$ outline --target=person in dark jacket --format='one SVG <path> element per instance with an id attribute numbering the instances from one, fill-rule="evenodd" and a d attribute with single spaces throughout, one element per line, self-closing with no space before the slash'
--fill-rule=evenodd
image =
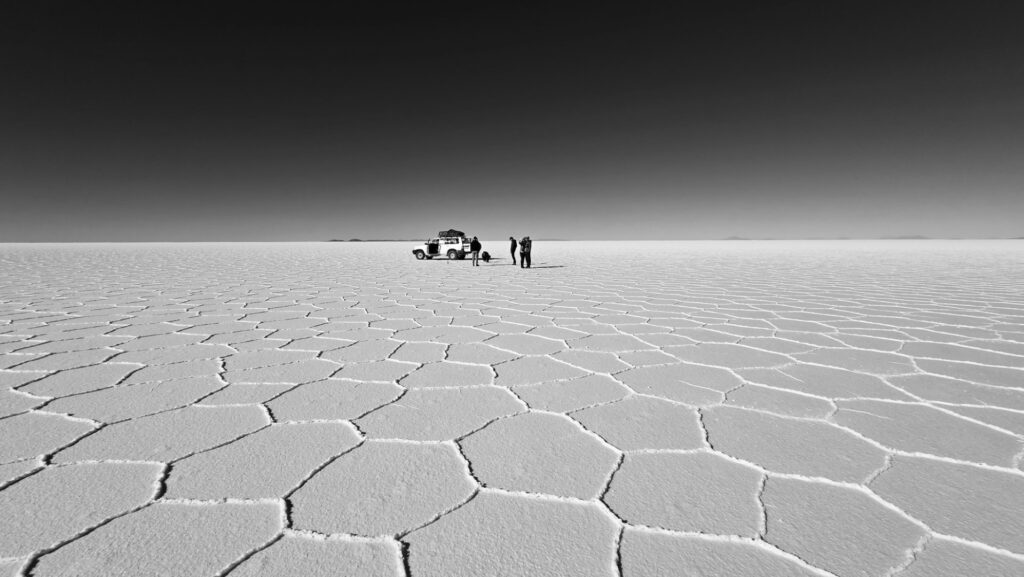
<path id="1" fill-rule="evenodd" d="M 470 248 L 472 255 L 472 260 L 473 266 L 479 266 L 479 257 L 481 249 L 481 244 L 475 236 L 471 240 Z"/>
<path id="2" fill-rule="evenodd" d="M 514 265 L 516 265 L 516 252 L 518 244 L 514 237 L 510 236 L 509 240 L 511 244 L 510 247 L 512 263 Z"/>

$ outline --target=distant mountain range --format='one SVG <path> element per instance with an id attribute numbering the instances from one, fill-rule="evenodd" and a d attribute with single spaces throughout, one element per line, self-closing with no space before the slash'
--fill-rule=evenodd
<path id="1" fill-rule="evenodd" d="M 946 238 L 917 235 L 897 235 L 895 236 L 869 237 L 810 237 L 798 238 L 776 237 L 766 237 L 754 238 L 738 236 L 731 236 L 719 239 L 689 239 L 692 240 L 709 240 L 742 241 L 787 240 L 986 240 L 984 239 L 970 239 L 950 237 Z M 332 239 L 326 242 L 422 242 L 422 239 L 363 239 L 354 238 L 350 239 Z M 573 239 L 544 238 L 546 239 L 533 239 L 542 242 L 562 242 L 569 241 Z M 1008 237 L 1004 240 L 1024 240 L 1024 236 Z M 1000 240 L 998 237 L 991 240 Z"/>
<path id="2" fill-rule="evenodd" d="M 341 239 L 332 239 L 327 242 L 422 242 L 422 239 L 360 239 L 355 238 L 347 240 Z"/>
<path id="3" fill-rule="evenodd" d="M 773 237 L 751 238 L 736 236 L 731 236 L 719 240 L 737 241 L 760 240 L 990 240 L 988 239 L 974 239 L 958 237 L 932 237 L 920 235 L 895 235 L 893 236 L 869 237 L 805 237 L 801 238 L 787 237 Z M 1024 240 L 1024 237 L 1010 237 L 1005 240 Z M 999 238 L 991 238 L 991 240 L 1003 240 Z"/>

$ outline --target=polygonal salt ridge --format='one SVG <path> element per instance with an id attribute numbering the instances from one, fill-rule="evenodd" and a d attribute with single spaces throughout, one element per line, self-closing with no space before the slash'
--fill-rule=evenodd
<path id="1" fill-rule="evenodd" d="M 996 407 L 987 406 L 983 407 L 967 406 L 951 404 L 934 403 L 935 407 L 954 412 L 959 415 L 972 419 L 976 421 L 997 427 L 1020 436 L 1024 437 L 1024 412 Z"/>
<path id="2" fill-rule="evenodd" d="M 495 333 L 499 336 L 508 336 L 523 335 L 529 330 L 534 327 L 531 325 L 509 322 L 502 320 L 501 321 L 479 325 L 475 328 Z"/>
<path id="3" fill-rule="evenodd" d="M 40 397 L 23 392 L 0 387 L 0 418 L 16 414 L 39 407 L 47 402 L 47 397 Z"/>
<path id="4" fill-rule="evenodd" d="M 626 575 L 637 575 L 643 577 L 679 575 L 699 575 L 707 577 L 731 577 L 736 575 L 774 577 L 798 577 L 830 575 L 796 557 L 761 540 L 729 536 L 679 532 L 653 528 L 626 526 L 620 544 L 621 574 Z"/>
<path id="5" fill-rule="evenodd" d="M 914 361 L 918 368 L 927 373 L 967 381 L 978 384 L 1012 388 L 1019 388 L 1019 383 L 1024 382 L 1024 369 L 985 365 L 970 363 L 918 358 Z"/>
<path id="6" fill-rule="evenodd" d="M 408 390 L 394 401 L 366 415 L 357 421 L 356 425 L 370 438 L 428 441 L 459 440 L 465 436 L 481 429 L 497 419 L 527 411 L 527 406 L 506 388 L 491 386 L 468 388 L 428 388 Z"/>
<path id="7" fill-rule="evenodd" d="M 336 577 L 343 567 L 346 574 L 370 577 L 399 577 L 403 575 L 401 550 L 398 542 L 391 539 L 364 539 L 346 536 L 328 536 L 306 531 L 297 531 L 285 529 L 282 535 L 243 559 L 231 571 L 231 575 L 255 577 L 269 574 L 282 577 Z"/>
<path id="8" fill-rule="evenodd" d="M 17 385 L 19 391 L 39 396 L 58 397 L 76 394 L 108 387 L 114 386 L 126 381 L 126 378 L 140 370 L 140 364 L 114 364 L 102 364 L 63 370 L 43 376 L 36 374 L 37 379 L 24 385 Z"/>
<path id="9" fill-rule="evenodd" d="M 85 463 L 45 468 L 0 492 L 0 513 L 9 527 L 18 527 L 17 531 L 0 532 L 0 557 L 20 557 L 42 550 L 51 549 L 72 539 L 87 529 L 145 504 L 155 497 L 159 489 L 158 482 L 162 478 L 164 465 L 155 463 Z"/>
<path id="10" fill-rule="evenodd" d="M 879 496 L 929 525 L 933 532 L 1011 552 L 1020 559 L 1024 559 L 1024 525 L 1018 512 L 1024 504 L 1024 473 L 1016 469 L 1003 469 L 969 463 L 962 463 L 926 456 L 897 455 L 890 466 L 869 482 L 869 488 Z"/>
<path id="11" fill-rule="evenodd" d="M 187 328 L 180 329 L 181 333 L 201 335 L 208 337 L 232 333 L 244 332 L 265 331 L 270 329 L 259 328 L 256 323 L 242 320 L 226 320 L 217 323 L 203 324 L 191 326 Z"/>
<path id="12" fill-rule="evenodd" d="M 552 358 L 589 372 L 613 375 L 634 367 L 624 362 L 614 353 L 584 351 L 570 349 L 553 354 Z"/>
<path id="13" fill-rule="evenodd" d="M 853 334 L 843 331 L 842 333 L 833 335 L 834 338 L 855 349 L 862 349 L 886 352 L 899 352 L 905 341 L 871 335 Z"/>
<path id="14" fill-rule="evenodd" d="M 235 354 L 237 350 L 224 344 L 197 343 L 170 347 L 123 352 L 110 360 L 114 362 L 139 363 L 146 365 L 169 364 L 194 360 L 211 359 L 223 357 Z"/>
<path id="15" fill-rule="evenodd" d="M 504 350 L 510 351 L 519 355 L 549 355 L 566 349 L 567 347 L 563 340 L 525 333 L 521 334 L 501 334 L 483 341 L 488 345 Z"/>
<path id="16" fill-rule="evenodd" d="M 99 427 L 92 421 L 37 411 L 31 411 L 0 419 L 0 463 L 8 463 L 42 456 L 46 458 L 96 431 Z"/>
<path id="17" fill-rule="evenodd" d="M 318 358 L 299 359 L 287 364 L 278 364 L 249 369 L 233 370 L 228 365 L 228 370 L 224 371 L 223 378 L 230 384 L 295 384 L 308 383 L 330 377 L 339 371 L 337 364 Z"/>
<path id="18" fill-rule="evenodd" d="M 254 330 L 223 333 L 206 336 L 198 335 L 203 339 L 202 343 L 213 344 L 226 344 L 238 350 L 239 345 L 260 341 L 268 337 L 274 331 L 261 329 L 252 329 Z"/>
<path id="19" fill-rule="evenodd" d="M 903 570 L 899 575 L 906 577 L 958 577 L 964 575 L 970 575 L 980 577 L 999 577 L 1024 574 L 1024 557 L 1008 555 L 1001 551 L 986 547 L 982 544 L 962 542 L 945 537 L 933 537 L 922 544 L 920 550 L 915 551 Z"/>
<path id="20" fill-rule="evenodd" d="M 615 562 L 619 524 L 603 508 L 592 503 L 544 496 L 508 493 L 485 488 L 476 493 L 462 505 L 435 521 L 402 537 L 409 546 L 408 564 L 412 574 L 474 575 L 497 574 L 514 576 L 605 575 L 616 575 Z"/>
<path id="21" fill-rule="evenodd" d="M 668 364 L 634 368 L 618 373 L 614 377 L 635 392 L 695 406 L 719 404 L 724 401 L 726 393 L 743 385 L 743 381 L 728 369 L 685 363 Z"/>
<path id="22" fill-rule="evenodd" d="M 289 307 L 282 307 L 260 312 L 253 312 L 245 314 L 242 320 L 261 324 L 268 322 L 306 318 L 308 313 L 314 309 L 286 310 L 280 310 L 283 308 L 291 308 Z"/>
<path id="23" fill-rule="evenodd" d="M 904 453 L 930 455 L 1003 467 L 1016 467 L 1014 459 L 1024 445 L 1016 433 L 953 412 L 936 405 L 867 399 L 837 400 L 838 410 L 832 418 L 836 423 L 878 443 Z M 920 435 L 924 430 L 931 430 L 928 435 Z"/>
<path id="24" fill-rule="evenodd" d="M 525 356 L 491 366 L 496 373 L 495 384 L 502 386 L 511 387 L 521 385 L 541 383 L 550 381 L 565 380 L 586 376 L 588 372 L 547 356 Z"/>
<path id="25" fill-rule="evenodd" d="M 656 365 L 675 364 L 679 362 L 678 359 L 668 354 L 656 349 L 625 352 L 614 353 L 617 358 L 632 367 L 651 366 Z"/>
<path id="26" fill-rule="evenodd" d="M 442 388 L 465 387 L 492 385 L 495 379 L 495 370 L 491 367 L 473 363 L 466 363 L 445 360 L 420 365 L 398 381 L 400 385 L 407 388 Z"/>
<path id="27" fill-rule="evenodd" d="M 663 350 L 683 361 L 701 365 L 722 367 L 728 369 L 761 368 L 770 368 L 788 365 L 794 362 L 790 356 L 769 352 L 740 344 L 717 342 L 707 342 L 694 345 L 675 347 L 664 347 Z"/>
<path id="28" fill-rule="evenodd" d="M 28 459 L 20 461 L 16 461 L 4 464 L 0 464 L 0 490 L 19 481 L 25 477 L 36 472 L 47 465 L 42 458 Z"/>
<path id="29" fill-rule="evenodd" d="M 232 351 L 224 357 L 225 365 L 228 370 L 241 370 L 288 364 L 308 359 L 314 359 L 317 355 L 317 351 L 287 350 L 278 348 L 260 351 L 242 352 Z"/>
<path id="30" fill-rule="evenodd" d="M 755 466 L 706 449 L 627 453 L 611 476 L 605 491 L 600 497 L 617 518 L 630 525 L 677 531 L 747 536 L 752 539 L 764 533 L 764 510 L 760 498 L 764 488 L 765 474 Z M 746 492 L 751 496 L 748 502 L 737 500 L 735 495 Z"/>
<path id="31" fill-rule="evenodd" d="M 165 322 L 161 322 L 149 323 L 147 319 L 137 323 L 128 322 L 128 326 L 117 328 L 105 334 L 112 336 L 125 336 L 133 338 L 166 334 L 172 334 L 190 326 L 186 324 L 173 324 Z"/>
<path id="32" fill-rule="evenodd" d="M 355 341 L 343 339 L 329 338 L 318 336 L 297 338 L 278 348 L 284 351 L 308 351 L 318 354 L 328 351 L 339 349 L 354 344 Z"/>
<path id="33" fill-rule="evenodd" d="M 471 469 L 473 476 L 483 485 L 507 490 L 575 498 L 586 500 L 598 496 L 605 487 L 607 477 L 618 465 L 620 452 L 600 438 L 564 415 L 531 411 L 495 420 L 482 429 L 459 440 L 458 444 Z M 507 467 L 507 463 L 518 463 L 516 468 Z"/>
<path id="34" fill-rule="evenodd" d="M 510 389 L 514 395 L 530 408 L 536 410 L 564 413 L 590 407 L 603 405 L 633 394 L 633 391 L 610 376 L 597 374 L 566 380 L 515 386 Z"/>
<path id="35" fill-rule="evenodd" d="M 362 442 L 362 436 L 355 426 L 347 422 L 315 422 L 274 424 L 212 449 L 195 453 L 176 462 L 167 481 L 167 498 L 212 499 L 270 499 L 291 494 L 309 478 L 337 457 L 351 450 Z"/>
<path id="36" fill-rule="evenodd" d="M 171 462 L 190 455 L 235 441 L 272 423 L 264 408 L 255 406 L 209 407 L 194 405 L 97 428 L 95 432 L 63 448 L 53 456 L 53 461 L 59 463 L 105 460 L 148 461 Z"/>
<path id="37" fill-rule="evenodd" d="M 908 552 L 917 551 L 932 533 L 930 528 L 863 486 L 789 476 L 769 475 L 761 495 L 766 514 L 765 541 L 816 566 L 836 574 L 887 574 L 905 566 Z M 841 541 L 831 537 L 842 533 L 844 537 Z"/>
<path id="38" fill-rule="evenodd" d="M 18 371 L 58 371 L 100 364 L 117 355 L 119 351 L 110 348 L 82 350 L 59 353 L 37 354 L 39 355 L 11 353 L 4 354 L 0 353 L 0 368 Z"/>
<path id="39" fill-rule="evenodd" d="M 824 347 L 839 348 L 847 346 L 840 341 L 827 335 L 819 333 L 788 331 L 780 331 L 775 332 L 774 337 L 799 343 L 803 343 L 815 347 Z"/>
<path id="40" fill-rule="evenodd" d="M 481 342 L 496 335 L 498 333 L 469 326 L 434 326 L 396 331 L 393 338 L 404 341 L 427 341 L 451 344 Z"/>
<path id="41" fill-rule="evenodd" d="M 787 355 L 812 351 L 818 347 L 772 336 L 759 336 L 757 337 L 744 337 L 737 343 L 746 346 L 765 351 Z"/>
<path id="42" fill-rule="evenodd" d="M 361 536 L 401 535 L 430 524 L 470 500 L 479 489 L 455 443 L 430 443 L 388 440 L 384 441 L 366 441 L 331 462 L 301 486 L 290 498 L 292 505 L 291 517 L 295 527 L 325 533 L 342 533 Z"/>
<path id="43" fill-rule="evenodd" d="M 399 398 L 403 392 L 402 388 L 392 383 L 365 383 L 334 379 L 328 379 L 296 387 L 270 401 L 267 406 L 279 421 L 345 420 L 358 418 Z"/>
<path id="44" fill-rule="evenodd" d="M 851 348 L 840 349 L 826 348 L 820 348 L 809 352 L 795 354 L 791 356 L 803 363 L 834 367 L 849 370 L 857 373 L 884 376 L 892 376 L 919 372 L 911 357 L 901 354 L 889 352 Z"/>
<path id="45" fill-rule="evenodd" d="M 445 360 L 450 346 L 444 343 L 422 342 L 404 342 L 397 350 L 387 358 L 398 361 L 411 362 L 420 364 L 441 361 Z"/>
<path id="46" fill-rule="evenodd" d="M 753 337 L 773 337 L 775 330 L 770 328 L 747 326 L 736 320 L 728 320 L 724 322 L 708 323 L 705 328 L 732 335 L 737 338 L 732 343 L 747 346 L 746 339 Z"/>
<path id="47" fill-rule="evenodd" d="M 445 360 L 462 363 L 470 363 L 490 366 L 499 363 L 517 358 L 519 355 L 510 351 L 505 351 L 483 343 L 465 343 L 448 345 Z"/>
<path id="48" fill-rule="evenodd" d="M 236 342 L 231 345 L 235 350 L 241 353 L 253 351 L 276 350 L 292 342 L 291 338 L 278 337 L 279 331 L 275 331 L 270 335 L 253 340 L 247 340 L 244 342 Z M 300 335 L 304 337 L 309 335 Z"/>
<path id="49" fill-rule="evenodd" d="M 634 336 L 616 331 L 614 334 L 593 334 L 570 341 L 569 346 L 575 350 L 598 352 L 611 352 L 616 353 L 649 350 L 655 349 L 656 347 Z"/>
<path id="50" fill-rule="evenodd" d="M 419 363 L 408 362 L 387 359 L 380 361 L 374 361 L 355 363 L 343 363 L 340 369 L 331 375 L 333 378 L 367 382 L 375 382 L 394 383 L 398 382 L 421 366 Z"/>
<path id="51" fill-rule="evenodd" d="M 223 369 L 221 359 L 207 359 L 186 361 L 163 365 L 155 365 L 139 367 L 119 384 L 132 384 L 175 380 L 193 377 L 211 376 L 221 373 Z"/>
<path id="52" fill-rule="evenodd" d="M 704 446 L 704 434 L 696 411 L 684 405 L 661 399 L 634 395 L 615 401 L 574 411 L 569 416 L 613 446 L 621 451 L 687 449 L 694 449 Z"/>
<path id="53" fill-rule="evenodd" d="M 402 342 L 391 340 L 371 340 L 358 342 L 336 349 L 324 352 L 319 358 L 340 363 L 359 362 L 364 362 L 387 359 L 401 346 Z"/>
<path id="54" fill-rule="evenodd" d="M 86 577 L 116 574 L 151 576 L 186 574 L 217 574 L 233 568 L 239 559 L 243 559 L 279 538 L 284 523 L 283 506 L 278 502 L 180 503 L 174 502 L 157 502 L 129 514 L 114 519 L 70 543 L 39 557 L 33 571 L 34 575 L 79 575 Z M 172 543 L 177 554 L 168 554 L 167 543 Z"/>
<path id="55" fill-rule="evenodd" d="M 1020 342 L 1016 342 L 1000 337 L 1000 340 L 978 339 L 973 339 L 959 343 L 960 345 L 974 349 L 978 349 L 1020 356 L 1024 356 L 1024 343 Z M 1024 325 L 1011 325 L 1018 331 L 1024 330 Z M 1002 325 L 999 327 L 992 327 L 997 330 L 1007 330 L 1008 325 Z"/>
<path id="56" fill-rule="evenodd" d="M 270 329 L 275 330 L 275 336 L 284 333 L 290 336 L 294 333 L 298 339 L 298 335 L 307 335 L 312 336 L 320 333 L 320 327 L 326 323 L 326 320 L 321 318 L 299 318 L 295 319 L 263 322 L 259 323 L 259 328 Z"/>
<path id="57" fill-rule="evenodd" d="M 742 369 L 735 371 L 744 381 L 760 385 L 828 399 L 855 398 L 869 398 L 914 401 L 914 397 L 893 386 L 878 376 L 864 374 L 836 368 L 800 363 L 773 369 Z"/>
<path id="58" fill-rule="evenodd" d="M 726 393 L 724 404 L 781 415 L 788 416 L 825 419 L 833 414 L 838 409 L 833 401 L 829 399 L 789 390 L 748 382 L 741 386 Z"/>
<path id="59" fill-rule="evenodd" d="M 715 451 L 754 465 L 771 473 L 858 483 L 871 479 L 888 465 L 890 454 L 888 449 L 854 431 L 826 421 L 789 416 L 722 405 L 700 409 L 701 424 L 707 433 L 707 442 Z"/>
<path id="60" fill-rule="evenodd" d="M 126 420 L 155 414 L 192 405 L 224 387 L 223 383 L 215 377 L 194 377 L 185 379 L 111 387 L 82 394 L 63 397 L 47 402 L 43 408 L 48 411 L 110 424 Z"/>

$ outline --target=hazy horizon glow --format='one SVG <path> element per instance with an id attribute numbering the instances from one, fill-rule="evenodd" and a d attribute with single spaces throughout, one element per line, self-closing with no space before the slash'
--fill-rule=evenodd
<path id="1" fill-rule="evenodd" d="M 243 3 L 198 12 L 126 6 L 102 14 L 93 7 L 47 3 L 8 18 L 0 44 L 6 89 L 0 93 L 0 241 L 215 241 L 421 238 L 451 226 L 485 237 L 522 236 L 568 239 L 662 239 L 928 236 L 993 238 L 1024 235 L 1024 47 L 1014 19 L 997 11 L 943 3 L 869 2 L 843 7 L 800 2 L 777 7 L 726 6 L 629 13 L 596 6 L 587 13 L 427 9 L 404 12 L 362 4 L 328 13 L 274 9 Z"/>

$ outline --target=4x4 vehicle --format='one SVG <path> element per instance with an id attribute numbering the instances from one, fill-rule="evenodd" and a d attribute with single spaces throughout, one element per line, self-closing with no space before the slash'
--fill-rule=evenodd
<path id="1" fill-rule="evenodd" d="M 424 244 L 415 246 L 412 251 L 416 258 L 420 260 L 433 258 L 439 256 L 444 256 L 451 260 L 464 259 L 470 251 L 470 239 L 461 231 L 452 229 L 438 233 L 437 237 L 426 240 Z"/>

